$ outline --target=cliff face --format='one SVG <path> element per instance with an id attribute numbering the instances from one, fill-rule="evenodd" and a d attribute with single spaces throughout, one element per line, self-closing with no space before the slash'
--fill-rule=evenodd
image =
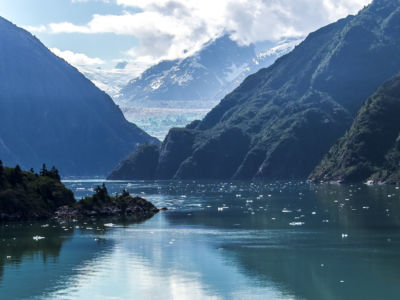
<path id="1" fill-rule="evenodd" d="M 101 175 L 107 173 L 139 144 L 149 142 L 158 142 L 133 124 L 126 121 L 121 111 L 113 102 L 110 97 L 96 87 L 74 68 L 48 50 L 42 43 L 29 33 L 0 17 L 0 157 L 6 165 L 19 164 L 23 167 L 37 169 L 44 163 L 58 166 L 63 175 Z"/>
<path id="2" fill-rule="evenodd" d="M 224 98 L 202 121 L 193 123 L 185 129 L 172 129 L 162 144 L 157 167 L 154 178 L 168 178 L 191 179 L 195 178 L 220 179 L 230 178 L 249 179 L 256 177 L 270 179 L 305 179 L 318 164 L 331 147 L 345 132 L 350 126 L 362 104 L 376 89 L 400 70 L 400 4 L 398 0 L 375 0 L 372 4 L 364 9 L 356 16 L 350 16 L 310 34 L 306 39 L 290 53 L 277 60 L 272 66 L 248 77 L 238 88 Z M 138 171 L 138 165 L 131 168 Z"/>
<path id="3" fill-rule="evenodd" d="M 316 181 L 341 181 L 346 182 L 371 180 L 383 182 L 400 182 L 400 75 L 397 75 L 378 89 L 376 93 L 371 97 L 361 109 L 349 131 L 335 144 L 320 164 L 314 171 L 309 178 Z"/>

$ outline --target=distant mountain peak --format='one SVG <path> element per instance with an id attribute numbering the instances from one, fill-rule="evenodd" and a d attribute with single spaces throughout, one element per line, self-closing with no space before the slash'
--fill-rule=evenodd
<path id="1" fill-rule="evenodd" d="M 121 91 L 121 95 L 117 100 L 122 101 L 123 105 L 132 105 L 136 102 L 145 101 L 170 100 L 205 100 L 214 101 L 218 99 L 235 88 L 246 76 L 264 66 L 268 66 L 279 56 L 290 51 L 299 40 L 283 43 L 277 48 L 273 50 L 269 49 L 261 53 L 256 51 L 256 45 L 240 46 L 227 35 L 224 35 L 207 43 L 201 50 L 190 56 L 182 59 L 163 61 L 149 68 L 136 78 L 131 80 Z"/>

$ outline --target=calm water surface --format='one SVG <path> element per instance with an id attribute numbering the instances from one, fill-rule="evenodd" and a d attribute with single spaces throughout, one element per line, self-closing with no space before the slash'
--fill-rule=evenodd
<path id="1" fill-rule="evenodd" d="M 364 186 L 315 185 L 299 182 L 256 183 L 244 182 L 146 182 L 107 182 L 108 191 L 115 193 L 125 188 L 133 194 L 141 195 L 160 207 L 165 206 L 170 209 L 140 224 L 133 224 L 126 220 L 60 224 L 48 222 L 1 225 L 0 230 L 0 299 L 219 299 L 400 299 L 400 190 L 394 186 Z M 94 187 L 103 182 L 89 181 L 66 181 L 78 198 L 92 193 Z M 37 242 L 31 238 L 37 235 L 45 237 Z M 112 228 L 103 224 L 113 222 Z"/>

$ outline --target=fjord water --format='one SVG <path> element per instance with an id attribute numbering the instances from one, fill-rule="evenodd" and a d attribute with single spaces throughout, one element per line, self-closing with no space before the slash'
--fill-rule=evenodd
<path id="1" fill-rule="evenodd" d="M 393 299 L 397 299 L 400 292 L 400 191 L 396 186 L 336 185 L 315 185 L 302 182 L 196 182 L 145 181 L 141 182 L 106 182 L 109 192 L 116 193 L 125 188 L 152 201 L 158 207 L 166 206 L 169 210 L 139 224 L 133 224 L 128 220 L 111 220 L 79 222 L 60 224 L 50 222 L 30 223 L 9 223 L 1 226 L 0 269 L 0 299 Z M 66 185 L 79 197 L 92 193 L 94 187 L 103 181 L 66 181 Z M 34 240 L 32 236 L 41 236 L 45 239 Z"/>

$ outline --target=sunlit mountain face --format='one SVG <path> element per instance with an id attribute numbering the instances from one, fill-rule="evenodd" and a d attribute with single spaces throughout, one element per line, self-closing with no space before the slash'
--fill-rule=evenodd
<path id="1" fill-rule="evenodd" d="M 112 95 L 114 100 L 121 108 L 127 119 L 133 121 L 150 134 L 163 139 L 170 128 L 185 125 L 196 119 L 200 119 L 226 95 L 239 85 L 247 76 L 259 70 L 272 64 L 276 59 L 292 50 L 303 39 L 285 39 L 278 42 L 264 42 L 242 46 L 225 35 L 206 44 L 202 50 L 184 59 L 170 60 L 163 61 L 147 69 L 143 73 L 127 82 L 127 78 L 131 78 L 130 74 L 137 72 L 137 66 L 124 62 L 119 62 L 113 70 L 93 69 L 83 69 L 84 74 L 98 86 Z"/>

